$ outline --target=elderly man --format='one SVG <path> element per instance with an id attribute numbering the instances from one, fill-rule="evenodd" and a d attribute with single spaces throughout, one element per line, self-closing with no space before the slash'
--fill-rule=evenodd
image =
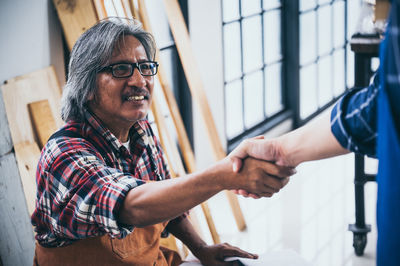
<path id="1" fill-rule="evenodd" d="M 256 195 L 270 197 L 288 182 L 288 176 L 293 173 L 291 169 L 252 159 L 245 160 L 240 174 L 232 172 L 232 159 L 228 157 L 205 170 L 180 178 L 171 180 L 160 145 L 146 118 L 152 97 L 154 82 L 153 76 L 157 73 L 158 63 L 154 62 L 155 46 L 152 36 L 143 30 L 137 22 L 109 20 L 98 23 L 81 36 L 72 50 L 67 83 L 63 91 L 62 106 L 62 117 L 67 123 L 50 138 L 42 152 L 37 171 L 37 184 L 38 188 L 36 208 L 32 216 L 32 222 L 35 227 L 37 243 L 34 261 L 35 265 L 177 265 L 182 261 L 176 253 L 159 246 L 160 234 L 166 229 L 187 245 L 194 255 L 205 265 L 228 265 L 224 258 L 230 256 L 253 258 L 257 256 L 226 244 L 208 246 L 195 232 L 185 212 L 224 189 L 243 189 Z"/>

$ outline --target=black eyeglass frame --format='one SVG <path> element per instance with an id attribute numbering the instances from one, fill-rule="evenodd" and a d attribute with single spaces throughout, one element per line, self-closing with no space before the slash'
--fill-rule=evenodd
<path id="1" fill-rule="evenodd" d="M 141 62 L 129 63 L 123 62 L 125 63 L 117 63 L 111 64 L 102 68 L 99 72 L 104 72 L 102 71 L 110 70 L 111 73 L 114 78 L 128 78 L 132 76 L 134 72 L 134 71 L 136 67 L 141 75 L 146 77 L 151 76 L 155 76 L 158 72 L 159 63 L 155 61 L 143 61 Z M 117 65 L 130 65 L 132 66 L 130 75 L 122 76 L 115 75 L 113 67 Z M 141 69 L 140 69 L 139 65 L 144 63 L 154 63 L 156 67 L 155 73 L 150 75 L 144 74 L 143 74 Z"/>

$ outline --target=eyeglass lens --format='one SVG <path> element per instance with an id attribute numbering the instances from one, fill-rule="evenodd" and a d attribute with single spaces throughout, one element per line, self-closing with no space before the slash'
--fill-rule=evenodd
<path id="1" fill-rule="evenodd" d="M 152 76 L 156 74 L 157 72 L 157 64 L 153 62 L 141 62 L 143 63 L 133 64 L 129 64 L 125 63 L 113 65 L 112 68 L 113 75 L 116 77 L 128 77 L 132 75 L 135 67 L 137 67 L 141 75 L 146 76 Z"/>

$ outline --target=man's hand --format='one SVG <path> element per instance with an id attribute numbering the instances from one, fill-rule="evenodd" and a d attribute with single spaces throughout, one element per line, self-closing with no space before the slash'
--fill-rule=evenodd
<path id="1" fill-rule="evenodd" d="M 235 265 L 235 262 L 229 261 L 224 261 L 225 258 L 230 257 L 239 257 L 253 259 L 257 259 L 259 255 L 249 253 L 238 248 L 230 245 L 226 243 L 222 243 L 224 244 L 210 245 L 211 246 L 206 245 L 200 248 L 193 253 L 200 261 L 204 265 L 213 265 L 217 266 L 221 265 Z"/>
<path id="2" fill-rule="evenodd" d="M 270 197 L 276 193 L 288 183 L 290 176 L 294 174 L 293 168 L 284 167 L 265 161 L 259 160 L 252 158 L 247 158 L 243 160 L 243 165 L 241 170 L 233 176 L 234 178 L 234 189 L 238 189 L 247 191 L 256 197 Z"/>
<path id="3" fill-rule="evenodd" d="M 289 169 L 292 172 L 291 175 L 295 173 L 294 165 L 288 161 L 284 153 L 283 149 L 278 140 L 275 139 L 267 140 L 262 136 L 251 138 L 244 141 L 234 150 L 228 155 L 232 162 L 234 172 L 240 172 L 243 164 L 243 160 L 249 157 L 255 158 L 271 162 L 281 166 L 288 167 L 285 169 Z M 255 193 L 251 193 L 243 189 L 239 189 L 234 191 L 235 193 L 246 197 L 251 197 L 256 199 L 261 197 Z M 288 182 L 288 177 L 286 183 Z"/>
<path id="4" fill-rule="evenodd" d="M 240 143 L 240 145 L 233 150 L 228 156 L 232 160 L 233 164 L 233 169 L 235 172 L 239 172 L 242 166 L 242 160 L 248 157 L 250 157 L 275 163 L 278 165 L 289 167 L 293 167 L 297 166 L 290 162 L 285 154 L 283 147 L 278 139 L 264 139 L 264 136 L 259 136 L 247 139 Z"/>

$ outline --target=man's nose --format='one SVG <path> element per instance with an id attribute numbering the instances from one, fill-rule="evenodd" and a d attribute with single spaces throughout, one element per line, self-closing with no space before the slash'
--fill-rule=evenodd
<path id="1" fill-rule="evenodd" d="M 128 85 L 133 85 L 139 87 L 144 87 L 146 85 L 146 81 L 144 77 L 141 74 L 139 70 L 140 69 L 134 68 L 132 75 L 128 79 Z"/>

